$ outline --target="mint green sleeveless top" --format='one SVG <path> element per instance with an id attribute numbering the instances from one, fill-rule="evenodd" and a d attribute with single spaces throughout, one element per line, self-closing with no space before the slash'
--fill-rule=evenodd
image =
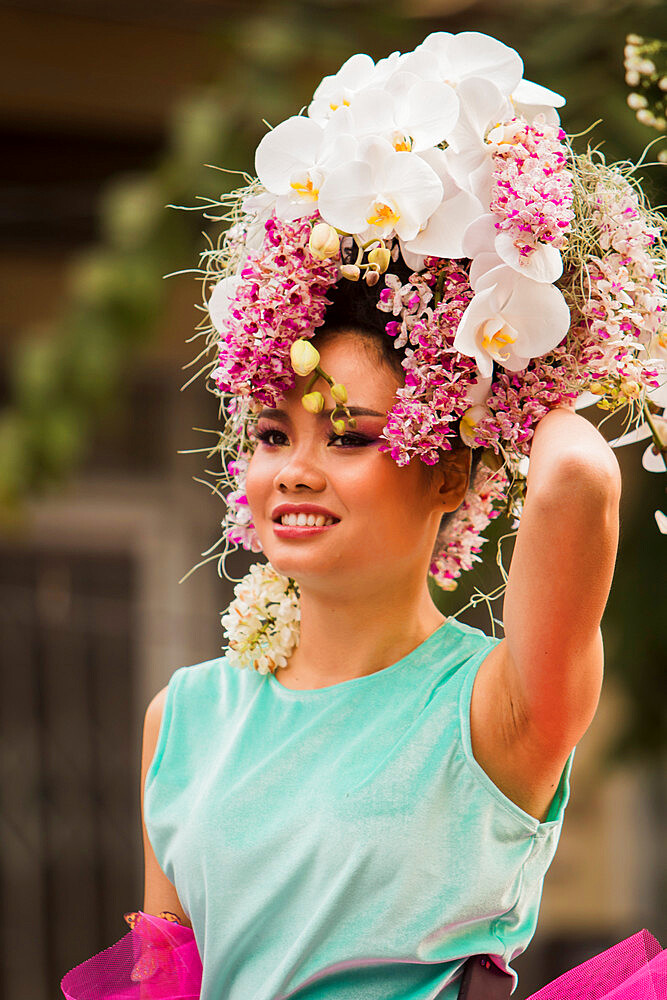
<path id="1" fill-rule="evenodd" d="M 470 694 L 478 668 L 497 640 L 454 620 L 448 620 L 407 656 L 376 673 L 319 689 L 290 690 L 273 677 L 232 667 L 224 657 L 177 669 L 170 679 L 156 751 L 146 777 L 144 811 L 148 835 L 158 861 L 191 920 L 203 963 L 202 1000 L 455 1000 L 462 966 L 469 955 L 489 953 L 503 969 L 526 948 L 535 930 L 544 877 L 556 850 L 568 796 L 573 752 L 566 765 L 546 820 L 541 823 L 500 792 L 471 754 Z"/>

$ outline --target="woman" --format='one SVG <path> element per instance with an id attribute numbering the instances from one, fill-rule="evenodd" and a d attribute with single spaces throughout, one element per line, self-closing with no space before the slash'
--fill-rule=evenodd
<path id="1" fill-rule="evenodd" d="M 298 581 L 301 597 L 301 640 L 286 666 L 273 675 L 249 677 L 243 705 L 251 724 L 240 723 L 231 742 L 222 730 L 212 735 L 220 747 L 255 738 L 260 754 L 247 759 L 248 807 L 264 793 L 275 810 L 283 787 L 290 801 L 276 816 L 296 837 L 310 807 L 327 818 L 331 835 L 316 822 L 323 859 L 307 834 L 291 859 L 293 879 L 281 884 L 285 861 L 264 866 L 264 852 L 290 852 L 266 815 L 247 820 L 272 831 L 244 850 L 245 829 L 229 829 L 222 781 L 219 813 L 208 798 L 190 808 L 210 810 L 219 838 L 221 876 L 206 891 L 225 893 L 216 905 L 189 897 L 187 911 L 156 859 L 145 827 L 146 874 L 144 912 L 172 911 L 189 924 L 188 912 L 213 909 L 219 923 L 252 928 L 250 907 L 237 902 L 245 884 L 255 920 L 269 908 L 268 930 L 248 943 L 244 974 L 233 962 L 227 979 L 216 979 L 206 996 L 284 996 L 321 970 L 306 996 L 430 996 L 467 954 L 492 951 L 497 936 L 512 955 L 519 939 L 532 935 L 541 878 L 555 848 L 566 792 L 547 818 L 572 749 L 593 718 L 600 691 L 603 658 L 599 624 L 612 577 L 618 527 L 619 472 L 612 452 L 590 423 L 567 409 L 552 410 L 539 424 L 532 452 L 528 496 L 513 556 L 505 602 L 506 639 L 496 643 L 442 618 L 427 590 L 427 570 L 442 514 L 457 508 L 466 490 L 470 450 L 456 449 L 433 474 L 417 461 L 402 469 L 376 447 L 398 382 L 388 363 L 379 364 L 366 339 L 351 331 L 328 336 L 320 351 L 325 367 L 346 383 L 353 406 L 374 412 L 358 415 L 358 429 L 332 440 L 326 416 L 309 414 L 300 404 L 301 384 L 286 395 L 282 414 L 260 416 L 258 445 L 246 479 L 254 522 L 271 565 Z M 480 809 L 479 821 L 495 827 L 489 841 L 479 840 L 472 818 L 459 810 L 450 823 L 436 811 L 442 782 L 458 774 L 444 750 L 434 756 L 420 741 L 433 738 L 433 726 L 452 724 L 450 705 L 435 704 L 440 715 L 419 720 L 428 696 L 454 697 L 460 687 L 448 672 L 466 670 L 477 665 L 470 703 L 470 736 L 473 757 L 490 781 L 474 772 L 462 798 L 446 796 L 441 803 Z M 471 876 L 481 861 L 490 865 L 485 878 L 510 884 L 530 854 L 543 848 L 526 901 L 506 898 L 517 886 L 508 884 L 494 906 Z M 295 706 L 307 710 L 315 691 L 322 721 L 299 722 L 287 713 L 275 744 L 262 730 L 286 705 L 278 685 L 307 696 Z M 483 852 L 439 876 L 428 864 L 448 854 L 423 842 L 436 834 Z M 163 688 L 146 712 L 143 784 L 154 755 L 166 692 Z M 283 527 L 276 519 L 284 505 L 296 511 L 314 510 L 336 520 L 325 527 Z M 329 898 L 317 912 L 316 893 L 335 885 L 338 868 L 354 853 L 359 862 L 340 883 L 334 917 Z M 423 688 L 418 699 L 394 708 L 393 700 L 404 696 L 403 686 L 377 675 L 404 660 L 403 683 Z M 306 962 L 303 975 L 272 977 L 280 965 L 270 942 L 294 964 Z M 332 951 L 341 922 L 354 924 L 355 949 Z M 195 851 L 198 837 L 210 848 L 198 811 L 191 839 L 184 834 L 184 851 Z M 228 710 L 217 704 L 192 724 L 208 726 L 216 716 L 232 724 Z M 447 947 L 418 948 L 447 924 Z M 481 907 L 474 935 L 462 919 L 474 902 Z M 200 671 L 206 690 L 221 666 L 216 662 Z M 349 793 L 359 800 L 352 816 L 339 814 Z M 279 932 L 290 895 L 295 901 L 284 931 L 294 951 Z M 427 648 L 437 653 L 437 663 L 420 676 Z M 503 872 L 494 871 L 489 854 L 504 850 Z M 440 897 L 440 924 L 423 925 Z M 169 836 L 159 818 L 157 835 L 163 853 Z M 376 913 L 369 896 L 375 886 L 377 901 L 391 917 Z M 359 957 L 359 938 L 374 939 L 374 944 Z M 428 775 L 414 774 L 420 749 Z M 368 721 L 355 740 L 351 730 L 367 713 Z M 506 934 L 497 912 L 509 903 Z M 417 800 L 421 795 L 436 810 L 431 818 Z M 290 760 L 290 738 L 298 741 L 299 755 Z M 313 789 L 309 766 L 326 787 Z M 334 725 L 341 710 L 352 714 L 344 725 Z M 253 887 L 251 856 L 262 875 Z M 205 758 L 225 772 L 217 752 Z M 335 958 L 346 966 L 336 983 Z M 349 688 L 346 698 L 335 699 L 340 684 Z M 376 741 L 382 742 L 383 762 L 373 752 Z M 163 817 L 159 790 L 153 811 Z M 240 783 L 243 776 L 233 768 L 229 781 Z M 371 984 L 368 962 L 379 961 Z M 385 945 L 394 939 L 394 964 Z M 442 997 L 457 996 L 458 982 Z M 267 703 L 253 710 L 266 691 Z M 308 927 L 318 916 L 317 934 Z M 282 905 L 271 905 L 272 890 Z M 207 938 L 215 929 L 206 919 Z"/>
<path id="2" fill-rule="evenodd" d="M 224 537 L 268 557 L 239 586 L 226 617 L 226 656 L 177 670 L 146 712 L 141 783 L 146 872 L 141 930 L 150 947 L 131 972 L 147 995 L 177 996 L 168 938 L 160 938 L 162 914 L 182 924 L 181 937 L 191 927 L 203 967 L 189 994 L 207 1000 L 339 998 L 455 1000 L 470 956 L 486 955 L 510 988 L 517 981 L 510 962 L 525 949 L 535 930 L 543 880 L 556 848 L 568 796 L 573 750 L 595 715 L 604 668 L 600 623 L 612 578 L 618 535 L 619 469 L 610 446 L 572 407 L 582 392 L 647 401 L 655 386 L 654 339 L 658 301 L 651 220 L 612 170 L 571 158 L 553 118 L 559 97 L 523 80 L 519 56 L 491 38 L 431 35 L 415 53 L 374 63 L 359 55 L 319 86 L 307 117 L 290 118 L 261 141 L 256 161 L 260 182 L 231 196 L 233 224 L 222 246 L 205 255 L 206 332 L 219 351 L 213 378 L 227 410 L 220 448 L 228 488 Z M 430 598 L 427 576 L 449 589 L 477 559 L 483 528 L 503 504 L 521 518 L 506 586 L 503 640 L 443 617 Z M 631 301 L 610 302 L 612 268 L 634 266 Z M 582 256 L 581 225 L 599 231 L 596 255 Z M 150 993 L 158 973 L 167 971 L 166 993 Z"/>

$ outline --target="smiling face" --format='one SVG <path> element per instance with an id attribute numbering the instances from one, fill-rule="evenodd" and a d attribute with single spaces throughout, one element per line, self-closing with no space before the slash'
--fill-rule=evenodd
<path id="1" fill-rule="evenodd" d="M 324 411 L 316 416 L 306 411 L 300 401 L 309 377 L 297 377 L 295 385 L 276 410 L 263 410 L 257 426 L 257 446 L 249 465 L 246 487 L 250 508 L 263 550 L 274 567 L 303 585 L 344 587 L 348 594 L 362 587 L 365 592 L 391 580 L 398 585 L 403 574 L 426 579 L 430 556 L 442 514 L 459 506 L 467 483 L 468 452 L 455 452 L 445 460 L 444 473 L 429 470 L 417 459 L 400 468 L 388 453 L 379 453 L 380 437 L 399 382 L 397 376 L 367 341 L 351 332 L 328 335 L 319 348 L 322 368 L 347 387 L 349 408 L 358 426 L 337 436 L 328 417 L 334 403 L 327 383 L 320 377 L 315 386 L 325 397 Z M 280 524 L 283 506 L 315 510 L 323 518 L 334 518 L 334 523 L 301 527 Z"/>

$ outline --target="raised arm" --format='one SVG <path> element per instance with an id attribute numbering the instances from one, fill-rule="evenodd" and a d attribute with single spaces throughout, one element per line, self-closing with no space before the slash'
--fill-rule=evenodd
<path id="1" fill-rule="evenodd" d="M 537 748 L 557 760 L 567 755 L 589 726 L 598 704 L 603 674 L 603 650 L 600 624 L 611 585 L 618 540 L 618 509 L 621 486 L 619 467 L 611 449 L 593 425 L 570 409 L 558 408 L 548 413 L 538 424 L 532 446 L 525 505 L 512 558 L 504 606 L 505 656 L 518 693 L 521 719 Z"/>
<path id="2" fill-rule="evenodd" d="M 147 709 L 144 722 L 141 776 L 141 806 L 145 869 L 143 911 L 158 916 L 163 910 L 175 913 L 186 926 L 192 926 L 181 904 L 174 886 L 165 875 L 158 863 L 148 836 L 144 819 L 144 788 L 147 772 L 154 755 L 160 727 L 167 688 L 163 688 L 152 700 Z"/>

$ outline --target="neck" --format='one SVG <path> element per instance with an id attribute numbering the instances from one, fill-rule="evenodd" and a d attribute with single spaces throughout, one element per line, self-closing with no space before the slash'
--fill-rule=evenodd
<path id="1" fill-rule="evenodd" d="M 373 673 L 398 661 L 431 635 L 446 620 L 433 603 L 424 578 L 411 588 L 397 587 L 394 579 L 391 588 L 379 587 L 374 591 L 342 596 L 319 592 L 300 585 L 300 640 L 286 667 L 277 669 L 276 679 L 287 687 L 306 689 L 324 687 Z"/>

